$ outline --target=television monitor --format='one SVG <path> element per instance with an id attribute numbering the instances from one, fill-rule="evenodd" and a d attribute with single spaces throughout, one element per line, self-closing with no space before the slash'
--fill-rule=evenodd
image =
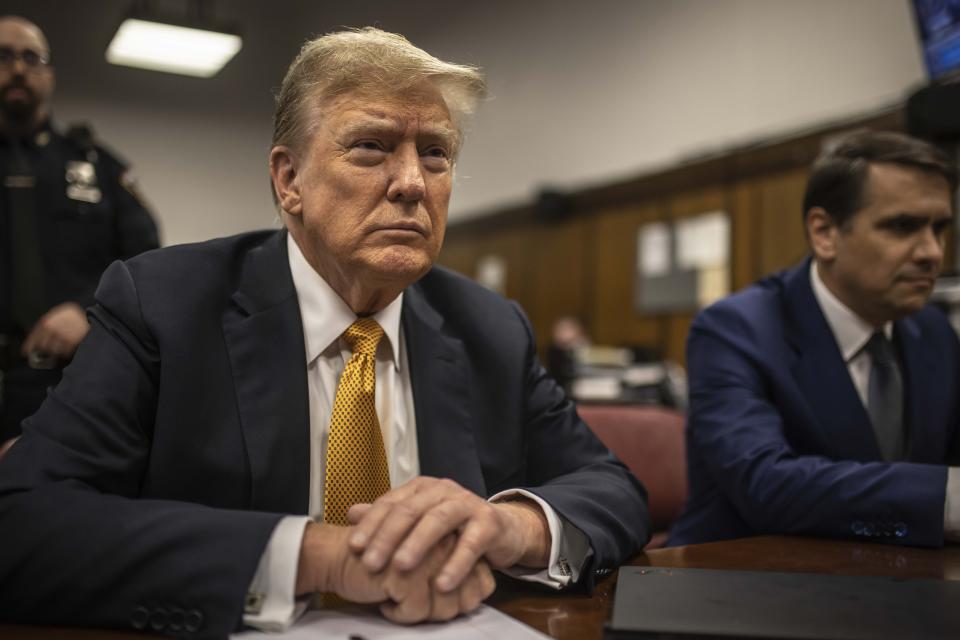
<path id="1" fill-rule="evenodd" d="M 947 81 L 960 79 L 960 0 L 913 0 L 913 5 L 922 43 L 926 65 L 931 79 L 935 81 Z"/>

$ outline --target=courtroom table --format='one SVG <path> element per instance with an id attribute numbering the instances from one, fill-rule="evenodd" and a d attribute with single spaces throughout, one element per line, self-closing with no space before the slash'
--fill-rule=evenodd
<path id="1" fill-rule="evenodd" d="M 890 576 L 952 580 L 960 580 L 960 545 L 949 545 L 942 549 L 921 549 L 868 543 L 785 536 L 766 536 L 672 548 L 652 550 L 637 556 L 630 564 L 635 566 L 819 573 L 858 576 Z M 599 582 L 592 596 L 579 593 L 558 593 L 502 577 L 497 591 L 488 602 L 505 613 L 559 640 L 599 640 L 610 614 L 616 582 L 616 573 Z M 146 636 L 126 632 L 0 625 L 0 637 L 4 640 L 54 638 L 68 640 L 141 640 Z"/>
<path id="2" fill-rule="evenodd" d="M 889 576 L 954 580 L 960 580 L 960 545 L 949 545 L 941 549 L 921 549 L 880 544 L 788 536 L 765 536 L 647 551 L 629 563 L 636 566 L 762 571 L 805 572 L 857 576 Z M 616 581 L 616 574 L 598 584 L 593 595 L 532 593 L 530 587 L 512 582 L 501 586 L 489 602 L 505 613 L 559 640 L 599 640 L 612 607 Z"/>

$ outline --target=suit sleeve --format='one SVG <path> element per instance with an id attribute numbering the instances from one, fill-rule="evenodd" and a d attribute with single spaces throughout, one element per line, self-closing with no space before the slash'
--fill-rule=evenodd
<path id="1" fill-rule="evenodd" d="M 139 310 L 138 292 L 127 267 L 118 261 L 105 272 L 90 319 L 92 327 L 60 383 L 36 415 L 26 421 L 22 437 L 0 464 L 0 616 L 4 621 L 140 628 L 181 636 L 225 636 L 240 623 L 245 593 L 279 515 L 236 511 L 178 502 L 138 498 L 150 456 L 160 370 L 159 351 Z"/>
<path id="2" fill-rule="evenodd" d="M 594 435 L 576 413 L 575 406 L 540 363 L 536 355 L 534 338 L 527 319 L 518 306 L 513 306 L 527 333 L 525 385 L 528 465 L 530 485 L 522 488 L 540 496 L 564 519 L 585 534 L 594 553 L 581 575 L 581 582 L 591 589 L 595 577 L 619 566 L 642 549 L 650 537 L 650 524 L 644 487 Z"/>
<path id="3" fill-rule="evenodd" d="M 785 424 L 761 363 L 728 336 L 750 336 L 750 328 L 740 325 L 732 315 L 707 311 L 692 325 L 687 350 L 690 379 L 690 405 L 688 433 L 691 464 L 703 464 L 712 480 L 744 521 L 758 534 L 807 534 L 834 537 L 874 536 L 878 526 L 890 531 L 889 542 L 921 546 L 943 545 L 943 516 L 947 470 L 945 466 L 899 462 L 894 463 L 835 460 L 819 455 L 798 455 L 785 436 Z"/>

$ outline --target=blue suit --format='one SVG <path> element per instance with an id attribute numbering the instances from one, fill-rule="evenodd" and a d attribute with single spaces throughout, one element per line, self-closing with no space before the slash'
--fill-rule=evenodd
<path id="1" fill-rule="evenodd" d="M 809 259 L 796 268 L 777 274 L 706 309 L 693 321 L 687 351 L 690 380 L 690 409 L 688 425 L 689 498 L 671 534 L 670 545 L 688 544 L 760 534 L 784 533 L 866 538 L 919 546 L 943 545 L 943 521 L 947 466 L 960 459 L 960 397 L 957 393 L 960 376 L 960 343 L 943 315 L 931 306 L 894 323 L 894 338 L 903 371 L 908 449 L 907 462 L 882 463 L 869 417 L 857 393 L 835 339 L 811 288 Z"/>
<path id="2" fill-rule="evenodd" d="M 90 313 L 92 328 L 65 376 L 0 465 L 0 620 L 114 627 L 130 626 L 186 636 L 224 637 L 240 624 L 245 593 L 272 531 L 283 514 L 306 514 L 309 494 L 309 409 L 302 320 L 288 262 L 285 232 L 260 232 L 150 252 L 106 270 Z M 591 433 L 561 390 L 539 365 L 529 324 L 518 306 L 438 266 L 405 291 L 402 315 L 414 397 L 421 474 L 450 478 L 483 497 L 514 486 L 535 492 L 589 539 L 593 554 L 581 576 L 586 584 L 636 553 L 650 536 L 643 488 Z"/>

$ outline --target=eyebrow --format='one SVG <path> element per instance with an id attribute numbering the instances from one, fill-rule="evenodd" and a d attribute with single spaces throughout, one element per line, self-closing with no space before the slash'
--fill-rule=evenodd
<path id="1" fill-rule="evenodd" d="M 937 224 L 941 222 L 952 222 L 955 216 L 951 211 L 951 215 L 942 216 L 933 214 L 905 211 L 901 211 L 881 218 L 874 223 L 879 226 L 895 224 L 908 220 L 918 224 Z"/>
<path id="2" fill-rule="evenodd" d="M 373 116 L 363 120 L 346 125 L 339 134 L 344 137 L 351 137 L 368 134 L 383 133 L 398 135 L 402 133 L 403 129 L 396 120 L 390 118 Z M 439 124 L 426 123 L 421 125 L 418 137 L 436 138 L 448 141 L 451 145 L 455 145 L 458 135 L 456 129 L 450 126 Z"/>

